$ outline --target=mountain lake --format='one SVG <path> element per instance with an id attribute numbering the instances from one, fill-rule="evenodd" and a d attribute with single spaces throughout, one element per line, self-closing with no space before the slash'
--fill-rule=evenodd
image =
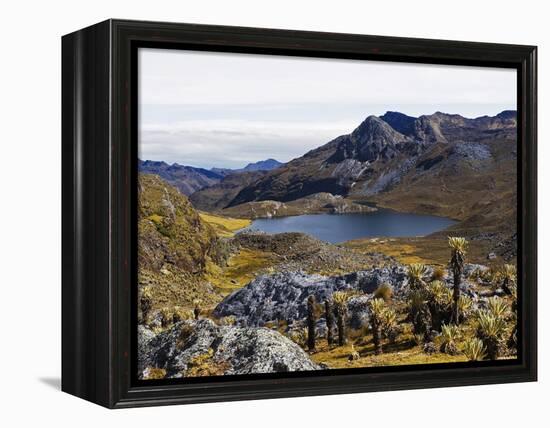
<path id="1" fill-rule="evenodd" d="M 438 216 L 404 213 L 386 209 L 379 209 L 375 212 L 365 213 L 333 214 L 316 214 L 269 218 L 265 218 L 253 220 L 252 224 L 243 230 L 263 231 L 269 233 L 300 232 L 308 234 L 318 239 L 331 243 L 339 243 L 355 239 L 374 237 L 411 237 L 424 236 L 444 229 L 456 223 L 454 220 Z"/>

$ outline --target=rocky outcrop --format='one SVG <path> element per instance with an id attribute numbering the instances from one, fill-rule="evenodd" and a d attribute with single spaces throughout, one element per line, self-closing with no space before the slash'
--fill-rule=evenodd
<path id="1" fill-rule="evenodd" d="M 329 163 L 339 163 L 349 159 L 353 159 L 360 162 L 373 162 L 379 159 L 386 160 L 393 158 L 404 144 L 412 140 L 394 129 L 387 123 L 381 119 L 375 116 L 370 116 L 346 138 L 339 144 L 334 154 L 326 161 Z"/>
<path id="2" fill-rule="evenodd" d="M 233 293 L 218 304 L 214 311 L 214 315 L 219 317 L 228 316 L 234 316 L 240 325 L 259 326 L 271 321 L 283 320 L 290 324 L 295 321 L 305 319 L 307 312 L 306 301 L 309 295 L 314 295 L 317 302 L 323 302 L 336 291 L 347 291 L 365 294 L 373 293 L 382 283 L 390 283 L 394 288 L 394 292 L 399 293 L 406 283 L 406 269 L 400 266 L 394 266 L 390 268 L 376 268 L 369 270 L 356 272 L 345 275 L 329 277 L 318 275 L 309 275 L 302 272 L 283 272 L 272 275 L 263 275 L 256 278 L 245 287 Z M 365 311 L 365 307 L 354 303 L 350 298 L 349 307 L 352 319 L 355 311 Z M 357 319 L 362 318 L 357 314 Z"/>
<path id="3" fill-rule="evenodd" d="M 230 326 L 220 326 L 207 319 L 196 321 L 184 321 L 176 324 L 168 330 L 154 336 L 144 328 L 139 329 L 138 342 L 139 350 L 138 357 L 139 375 L 143 378 L 148 368 L 164 369 L 167 377 L 176 378 L 188 376 L 249 374 L 319 370 L 319 366 L 310 360 L 307 354 L 296 344 L 279 333 L 265 328 L 254 328 Z"/>
<path id="4" fill-rule="evenodd" d="M 335 195 L 326 192 L 318 193 L 286 203 L 277 201 L 269 200 L 254 202 L 250 202 L 224 209 L 220 213 L 227 216 L 241 218 L 251 218 L 249 219 L 280 217 L 298 215 L 322 213 L 340 214 L 377 211 L 376 209 L 365 205 L 356 203 L 339 195 Z"/>

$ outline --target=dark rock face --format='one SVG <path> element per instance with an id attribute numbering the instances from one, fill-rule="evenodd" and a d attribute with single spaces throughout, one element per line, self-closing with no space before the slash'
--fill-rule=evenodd
<path id="1" fill-rule="evenodd" d="M 307 354 L 296 344 L 279 333 L 265 328 L 249 328 L 230 326 L 219 326 L 207 319 L 196 321 L 184 321 L 176 324 L 170 329 L 155 336 L 144 328 L 140 328 L 138 337 L 139 355 L 139 372 L 141 376 L 146 369 L 151 367 L 165 369 L 167 377 L 176 378 L 185 376 L 187 371 L 192 368 L 198 358 L 211 368 L 216 370 L 216 374 L 224 375 L 320 370 L 320 366 L 311 361 Z"/>
<path id="2" fill-rule="evenodd" d="M 393 158 L 399 150 L 401 145 L 410 142 L 410 138 L 406 137 L 394 129 L 380 118 L 374 116 L 370 116 L 345 139 L 340 143 L 334 155 L 329 158 L 328 163 L 334 163 L 341 162 L 347 159 L 353 159 L 362 162 L 368 161 L 372 162 L 379 159 L 387 160 Z"/>
<path id="3" fill-rule="evenodd" d="M 409 116 L 399 112 L 388 111 L 384 115 L 380 116 L 380 120 L 381 119 L 390 125 L 394 129 L 402 134 L 407 135 L 413 135 L 415 128 L 415 122 L 417 118 Z"/>
<path id="4" fill-rule="evenodd" d="M 284 320 L 290 324 L 295 321 L 305 319 L 307 312 L 307 299 L 309 295 L 314 295 L 317 302 L 323 302 L 336 291 L 355 291 L 367 294 L 373 293 L 378 286 L 386 282 L 391 284 L 396 292 L 402 289 L 406 281 L 406 269 L 399 266 L 388 268 L 376 268 L 366 271 L 355 272 L 347 275 L 328 277 L 317 275 L 310 275 L 300 272 L 284 272 L 272 275 L 263 275 L 256 278 L 245 287 L 228 296 L 215 308 L 214 315 L 220 317 L 234 315 L 239 325 L 258 326 L 270 321 Z M 354 310 L 364 310 L 361 305 L 353 303 L 353 298 L 349 302 L 352 319 Z M 357 321 L 361 318 L 358 314 Z"/>

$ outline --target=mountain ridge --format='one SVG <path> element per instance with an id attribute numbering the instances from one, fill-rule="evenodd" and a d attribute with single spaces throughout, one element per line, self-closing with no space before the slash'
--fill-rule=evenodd
<path id="1" fill-rule="evenodd" d="M 516 222 L 517 174 L 517 115 L 515 111 L 506 110 L 494 116 L 483 116 L 471 119 L 458 115 L 438 112 L 416 118 L 397 112 L 387 112 L 380 117 L 369 116 L 349 134 L 339 136 L 272 171 L 264 172 L 241 181 L 238 175 L 232 178 L 230 193 L 214 190 L 223 185 L 225 179 L 213 187 L 201 190 L 192 196 L 192 203 L 200 209 L 208 209 L 222 212 L 227 208 L 235 217 L 240 210 L 245 218 L 252 204 L 263 201 L 276 201 L 287 203 L 322 193 L 338 195 L 350 201 L 375 203 L 381 207 L 402 211 L 445 216 L 462 222 L 454 228 L 467 234 L 482 230 L 511 233 Z M 216 199 L 215 193 L 223 194 L 223 199 Z M 202 202 L 208 198 L 208 207 Z"/>
<path id="2" fill-rule="evenodd" d="M 179 164 L 177 163 L 169 164 L 163 161 L 144 160 L 138 159 L 138 169 L 141 173 L 158 175 L 170 184 L 176 187 L 184 195 L 189 196 L 199 190 L 210 187 L 218 183 L 227 176 L 235 173 L 257 171 L 266 171 L 275 169 L 284 164 L 274 159 L 270 158 L 268 159 L 248 164 L 243 168 L 239 169 L 217 168 L 208 169 Z"/>

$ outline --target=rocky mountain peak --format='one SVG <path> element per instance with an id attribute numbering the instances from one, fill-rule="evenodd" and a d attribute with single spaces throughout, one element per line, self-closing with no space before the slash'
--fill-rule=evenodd
<path id="1" fill-rule="evenodd" d="M 501 119 L 516 119 L 517 117 L 517 111 L 513 110 L 505 110 L 495 116 Z"/>
<path id="2" fill-rule="evenodd" d="M 386 122 L 380 118 L 375 116 L 369 116 L 348 136 L 341 141 L 330 161 L 333 162 L 341 162 L 347 159 L 353 159 L 362 162 L 368 161 L 371 162 L 381 158 L 386 159 L 392 158 L 398 150 L 397 146 L 408 141 L 410 139 L 394 129 Z"/>
<path id="3" fill-rule="evenodd" d="M 414 125 L 417 118 L 398 112 L 388 111 L 383 115 L 379 117 L 391 126 L 392 128 L 405 135 L 410 135 L 414 134 Z"/>

